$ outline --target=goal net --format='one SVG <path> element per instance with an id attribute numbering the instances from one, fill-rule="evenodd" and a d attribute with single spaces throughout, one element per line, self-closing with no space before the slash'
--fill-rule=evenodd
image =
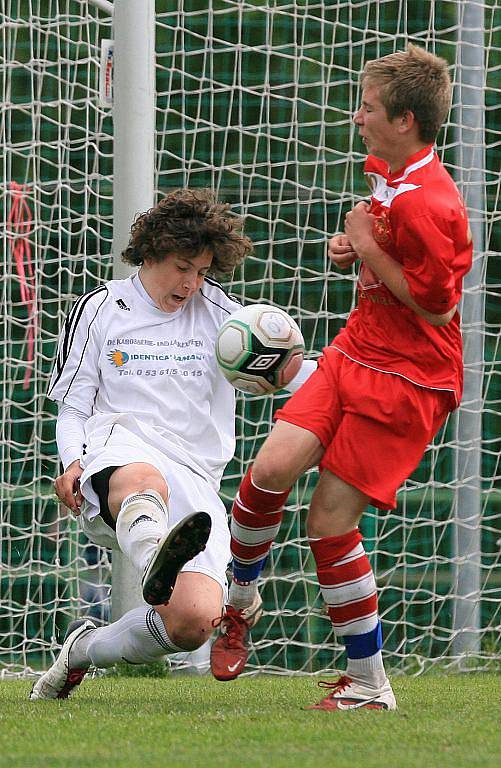
<path id="1" fill-rule="evenodd" d="M 331 270 L 325 253 L 328 236 L 341 229 L 345 212 L 366 195 L 362 172 L 364 151 L 350 124 L 359 99 L 358 76 L 366 61 L 415 41 L 449 60 L 456 91 L 450 119 L 438 138 L 438 151 L 465 196 L 476 238 L 475 267 L 466 286 L 464 313 L 468 384 L 460 411 L 452 415 L 399 495 L 398 510 L 382 513 L 369 507 L 361 526 L 378 583 L 387 663 L 404 671 L 419 672 L 438 662 L 478 669 L 499 662 L 501 504 L 499 494 L 499 323 L 495 308 L 501 277 L 496 271 L 494 227 L 499 200 L 499 128 L 495 119 L 500 20 L 496 2 L 457 2 L 265 0 L 180 0 L 171 11 L 156 3 L 156 189 L 158 194 L 183 185 L 212 187 L 243 216 L 256 249 L 228 287 L 244 302 L 267 301 L 285 308 L 301 325 L 310 355 L 316 357 L 345 322 L 356 295 L 356 273 Z M 56 504 L 51 483 L 59 472 L 54 435 L 55 409 L 45 395 L 61 322 L 76 296 L 112 276 L 113 130 L 106 42 L 114 37 L 108 3 L 79 0 L 6 0 L 2 17 L 2 57 L 0 79 L 4 108 L 0 130 L 4 172 L 1 181 L 3 259 L 2 414 L 0 671 L 4 674 L 22 674 L 49 665 L 69 621 L 82 614 L 109 620 L 111 554 L 86 542 L 72 517 Z M 311 471 L 295 487 L 262 579 L 265 616 L 254 630 L 249 669 L 289 673 L 312 673 L 335 668 L 342 652 L 323 606 L 305 533 L 305 516 L 318 473 Z M 240 398 L 237 411 L 238 446 L 220 491 L 229 508 L 243 473 L 270 429 L 272 414 L 284 396 Z"/>

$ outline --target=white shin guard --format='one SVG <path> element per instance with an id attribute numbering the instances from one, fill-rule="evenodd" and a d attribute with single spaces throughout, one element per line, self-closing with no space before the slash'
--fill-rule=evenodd
<path id="1" fill-rule="evenodd" d="M 167 507 L 160 494 L 153 490 L 149 489 L 140 493 L 132 493 L 123 500 L 116 522 L 116 535 L 119 546 L 122 551 L 131 561 L 137 570 L 142 574 L 157 546 L 158 542 L 168 530 L 168 512 Z"/>

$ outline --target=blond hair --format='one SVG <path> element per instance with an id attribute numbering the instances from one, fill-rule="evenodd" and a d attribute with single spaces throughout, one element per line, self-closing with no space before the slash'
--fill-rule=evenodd
<path id="1" fill-rule="evenodd" d="M 369 62 L 365 66 L 361 79 L 362 87 L 380 86 L 379 96 L 387 114 L 389 121 L 409 111 L 413 113 L 419 128 L 419 138 L 426 143 L 434 142 L 439 130 L 446 118 L 450 108 L 452 88 L 447 61 L 413 44 L 409 44 L 406 51 L 400 51 Z"/>

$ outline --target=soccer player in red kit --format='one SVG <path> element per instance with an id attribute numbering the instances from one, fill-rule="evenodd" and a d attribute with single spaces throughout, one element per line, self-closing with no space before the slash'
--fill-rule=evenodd
<path id="1" fill-rule="evenodd" d="M 212 672 L 217 679 L 229 680 L 240 674 L 246 662 L 249 630 L 261 613 L 257 580 L 281 521 L 283 507 L 292 484 L 308 468 L 318 465 L 321 475 L 312 497 L 307 523 L 309 541 L 316 563 L 319 584 L 336 634 L 342 638 L 347 656 L 346 674 L 330 684 L 330 694 L 310 709 L 337 710 L 358 708 L 395 709 L 395 698 L 382 662 L 382 635 L 374 576 L 357 525 L 368 504 L 387 510 L 396 508 L 396 491 L 418 465 L 427 446 L 462 396 L 462 348 L 458 310 L 463 278 L 471 267 L 472 245 L 465 207 L 458 191 L 432 146 L 450 107 L 451 85 L 446 61 L 412 44 L 407 49 L 368 63 L 362 74 L 362 101 L 353 121 L 369 153 L 365 167 L 372 189 L 371 203 L 360 202 L 345 217 L 345 230 L 329 241 L 329 257 L 341 269 L 360 259 L 358 301 L 345 326 L 324 351 L 317 370 L 275 415 L 276 424 L 242 483 L 232 511 L 233 578 L 227 607 L 220 621 L 221 632 L 212 649 Z"/>

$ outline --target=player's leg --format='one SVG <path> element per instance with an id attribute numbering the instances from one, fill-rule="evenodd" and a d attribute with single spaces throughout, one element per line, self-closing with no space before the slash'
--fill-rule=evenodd
<path id="1" fill-rule="evenodd" d="M 172 597 L 168 605 L 159 605 L 154 608 L 145 605 L 128 612 L 121 619 L 106 627 L 100 628 L 89 634 L 87 641 L 76 645 L 76 649 L 72 652 L 75 663 L 80 663 L 86 656 L 87 662 L 97 667 L 108 667 L 122 660 L 132 663 L 145 663 L 153 661 L 169 653 L 195 650 L 205 643 L 212 633 L 212 619 L 220 611 L 224 591 L 219 583 L 205 574 L 193 572 L 182 572 L 178 577 Z M 83 654 L 79 658 L 77 652 Z"/>
<path id="2" fill-rule="evenodd" d="M 337 424 L 338 399 L 335 370 L 321 358 L 317 369 L 301 387 L 275 415 L 277 420 L 269 436 L 258 453 L 253 466 L 243 481 L 233 507 L 231 529 L 234 580 L 230 587 L 230 604 L 239 609 L 244 609 L 251 605 L 257 592 L 257 580 L 281 521 L 283 508 L 292 484 L 308 469 L 318 464 L 324 452 L 324 447 L 330 443 Z"/>
<path id="3" fill-rule="evenodd" d="M 120 549 L 130 560 L 138 572 L 142 575 L 159 542 L 168 530 L 168 489 L 166 481 L 157 468 L 148 463 L 136 462 L 117 467 L 111 467 L 93 476 L 91 480 L 94 490 L 98 493 L 100 504 L 100 514 L 107 524 L 114 528 Z"/>
<path id="4" fill-rule="evenodd" d="M 108 627 L 96 629 L 91 622 L 86 622 L 71 633 L 63 645 L 59 658 L 49 671 L 35 684 L 32 698 L 55 698 L 60 690 L 65 697 L 80 682 L 90 664 L 106 667 L 122 659 L 136 664 L 151 661 L 169 653 L 193 650 L 201 646 L 210 635 L 214 617 L 220 614 L 226 585 L 226 569 L 230 556 L 230 539 L 225 508 L 216 491 L 203 479 L 184 466 L 165 458 L 160 461 L 164 476 L 168 478 L 170 493 L 170 521 L 175 529 L 196 510 L 204 508 L 211 522 L 211 531 L 206 547 L 183 566 L 177 578 L 169 605 L 139 606 Z M 98 516 L 86 524 L 85 531 L 99 544 L 105 528 L 114 533 Z M 97 518 L 99 525 L 93 526 Z"/>
<path id="5" fill-rule="evenodd" d="M 248 653 L 249 630 L 260 616 L 261 602 L 257 588 L 257 581 L 281 522 L 283 508 L 292 484 L 305 470 L 318 464 L 335 431 L 338 418 L 338 392 L 335 369 L 321 358 L 317 369 L 276 415 L 277 422 L 258 454 L 252 468 L 244 479 L 232 509 L 231 540 L 233 571 L 229 594 L 229 604 L 220 622 L 221 632 L 212 647 L 211 669 L 216 679 L 227 680 L 235 678 L 243 669 Z"/>
<path id="6" fill-rule="evenodd" d="M 306 469 L 318 463 L 323 451 L 319 440 L 312 432 L 283 421 L 278 421 L 259 452 L 253 465 L 243 480 L 232 508 L 231 533 L 232 573 L 227 607 L 218 624 L 221 630 L 218 638 L 211 649 L 211 671 L 218 680 L 231 680 L 243 671 L 248 653 L 249 630 L 260 617 L 262 602 L 257 589 L 258 578 L 264 566 L 271 546 L 278 532 L 281 523 L 284 506 L 292 484 Z"/>
<path id="7" fill-rule="evenodd" d="M 278 421 L 257 455 L 254 463 L 243 480 L 233 506 L 231 525 L 231 549 L 233 560 L 233 581 L 230 587 L 230 603 L 237 608 L 246 608 L 252 604 L 257 587 L 257 579 L 264 565 L 270 548 L 278 532 L 282 519 L 283 509 L 292 485 L 302 473 L 319 462 L 323 452 L 319 439 L 312 432 L 284 421 Z"/>
<path id="8" fill-rule="evenodd" d="M 150 556 L 147 573 L 159 550 L 166 556 L 166 574 L 175 583 L 170 614 L 168 605 L 139 606 L 108 627 L 97 629 L 92 622 L 85 620 L 70 628 L 57 661 L 36 683 L 31 694 L 32 699 L 65 697 L 80 683 L 91 662 L 103 667 L 120 659 L 137 663 L 148 662 L 167 653 L 189 651 L 202 645 L 212 628 L 212 620 L 220 613 L 226 588 L 226 568 L 230 558 L 230 538 L 225 508 L 215 489 L 188 468 L 134 441 L 131 451 L 125 434 L 120 441 L 126 448 L 111 446 L 106 455 L 108 468 L 102 472 L 103 458 L 98 451 L 82 476 L 82 491 L 87 502 L 82 514 L 82 528 L 91 540 L 100 545 L 115 547 L 119 537 L 122 550 L 129 555 L 140 572 Z M 197 535 L 191 554 L 185 544 L 193 541 L 192 528 L 183 526 L 195 516 L 207 517 L 203 543 Z M 133 454 L 151 455 L 152 463 L 131 461 Z M 129 458 L 129 464 L 116 465 L 125 458 Z M 167 519 L 167 493 L 171 504 Z M 164 548 L 165 541 L 170 542 L 173 547 Z"/>
<path id="9" fill-rule="evenodd" d="M 209 515 L 202 511 L 193 512 L 182 519 L 174 526 L 170 526 L 167 506 L 168 490 L 164 477 L 155 466 L 145 463 L 133 463 L 119 467 L 110 475 L 107 503 L 102 498 L 100 515 L 105 515 L 107 509 L 116 527 L 116 536 L 120 548 L 132 562 L 142 577 L 143 596 L 146 602 L 153 605 L 169 601 L 177 575 L 184 564 L 190 560 L 205 547 L 210 531 L 211 524 Z"/>
<path id="10" fill-rule="evenodd" d="M 345 709 L 363 707 L 386 709 L 395 709 L 395 699 L 384 669 L 381 650 L 382 646 L 381 623 L 378 614 L 376 584 L 372 569 L 364 549 L 357 523 L 372 498 L 328 471 L 324 470 L 313 495 L 307 522 L 309 541 L 316 562 L 319 584 L 336 634 L 341 637 L 346 647 L 347 661 L 346 675 L 333 684 L 333 693 L 313 708 L 332 709 Z"/>
<path id="11" fill-rule="evenodd" d="M 221 610 L 223 590 L 219 582 L 204 574 L 195 572 L 183 572 L 178 576 L 170 604 L 153 607 L 143 605 L 129 611 L 117 621 L 107 626 L 98 628 L 89 620 L 76 621 L 70 627 L 58 658 L 52 666 L 34 685 L 30 696 L 32 700 L 59 698 L 67 698 L 71 692 L 82 680 L 91 665 L 100 668 L 107 668 L 121 661 L 136 664 L 156 662 L 167 654 L 193 650 L 199 647 L 211 636 L 213 618 Z"/>
<path id="12" fill-rule="evenodd" d="M 163 619 L 166 631 L 172 642 L 184 651 L 193 651 L 201 647 L 213 634 L 213 619 L 220 613 L 223 602 L 223 588 L 216 580 L 202 573 L 183 571 L 178 578 L 172 598 L 168 605 L 157 606 L 156 610 Z"/>
<path id="13" fill-rule="evenodd" d="M 395 707 L 395 700 L 383 667 L 381 652 L 383 639 L 377 609 L 376 585 L 357 525 L 361 513 L 367 502 L 382 510 L 396 508 L 396 491 L 418 464 L 426 447 L 444 420 L 448 406 L 448 397 L 415 386 L 400 377 L 384 374 L 347 362 L 343 367 L 342 389 L 344 414 L 331 443 L 327 448 L 321 462 L 322 475 L 312 500 L 308 526 L 320 584 L 336 634 L 343 638 L 348 659 L 346 676 L 332 684 L 333 692 L 315 708 L 328 709 L 346 709 L 363 706 L 389 710 Z"/>

